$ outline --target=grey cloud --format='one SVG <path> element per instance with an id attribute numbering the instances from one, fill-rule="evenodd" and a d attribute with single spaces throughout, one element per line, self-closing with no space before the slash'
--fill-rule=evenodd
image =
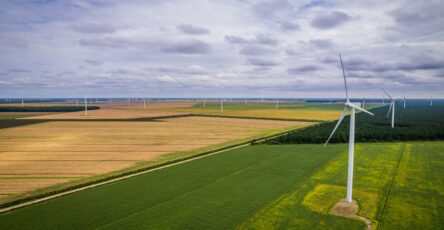
<path id="1" fill-rule="evenodd" d="M 294 68 L 289 68 L 287 71 L 287 73 L 292 74 L 297 74 L 301 73 L 310 72 L 316 71 L 321 69 L 323 68 L 313 65 L 306 65 L 302 66 Z"/>
<path id="2" fill-rule="evenodd" d="M 397 71 L 405 71 L 428 70 L 435 70 L 444 69 L 444 62 L 439 60 L 423 58 L 415 59 L 409 61 L 386 63 L 381 63 L 360 58 L 354 58 L 343 62 L 347 70 L 354 71 L 372 71 L 376 72 Z"/>
<path id="3" fill-rule="evenodd" d="M 208 43 L 198 40 L 183 40 L 185 41 L 181 41 L 168 44 L 163 47 L 162 50 L 167 53 L 190 54 L 201 54 L 210 53 L 211 51 L 211 47 Z"/>
<path id="4" fill-rule="evenodd" d="M 191 34 L 199 35 L 203 34 L 207 34 L 211 32 L 205 28 L 201 27 L 194 26 L 190 24 L 182 24 L 176 27 L 179 31 L 180 31 L 184 33 Z"/>
<path id="5" fill-rule="evenodd" d="M 259 55 L 272 54 L 276 52 L 274 50 L 267 47 L 260 46 L 256 45 L 248 45 L 244 47 L 243 47 L 240 53 L 244 55 L 254 56 Z"/>
<path id="6" fill-rule="evenodd" d="M 117 31 L 117 27 L 116 29 L 113 25 L 102 23 L 91 23 L 87 24 L 80 24 L 67 26 L 67 29 L 77 32 L 81 33 L 90 34 L 100 34 L 113 33 Z"/>
<path id="7" fill-rule="evenodd" d="M 98 38 L 94 39 L 81 39 L 79 42 L 80 45 L 85 46 L 101 47 L 112 48 L 118 48 L 116 49 L 122 48 L 126 48 L 131 47 L 138 46 L 141 44 L 140 43 L 124 38 Z"/>
<path id="8" fill-rule="evenodd" d="M 6 45 L 9 47 L 26 48 L 28 45 L 28 40 L 19 36 L 7 35 L 0 34 L 0 44 L 5 45 Z"/>
<path id="9" fill-rule="evenodd" d="M 311 25 L 316 28 L 321 29 L 328 29 L 336 27 L 350 20 L 351 18 L 349 15 L 343 12 L 339 11 L 335 11 L 319 15 L 314 18 L 311 22 Z"/>
<path id="10" fill-rule="evenodd" d="M 283 10 L 288 9 L 292 7 L 290 3 L 288 1 L 284 0 L 269 0 L 267 1 L 261 1 L 253 5 L 253 12 L 259 16 L 262 17 L 268 17 L 272 16 L 277 12 Z"/>
<path id="11" fill-rule="evenodd" d="M 326 39 L 314 39 L 310 40 L 310 43 L 314 45 L 319 48 L 324 49 L 330 48 L 334 46 L 334 43 L 330 41 L 332 40 Z"/>
<path id="12" fill-rule="evenodd" d="M 103 62 L 99 60 L 85 60 L 86 63 L 96 66 L 104 64 L 103 63 Z"/>
<path id="13" fill-rule="evenodd" d="M 225 36 L 225 40 L 230 43 L 233 44 L 246 44 L 250 42 L 250 41 L 246 39 L 239 36 Z"/>
<path id="14" fill-rule="evenodd" d="M 13 73 L 30 73 L 31 71 L 32 70 L 24 69 L 19 69 L 13 68 L 11 69 L 7 69 L 8 72 Z"/>
<path id="15" fill-rule="evenodd" d="M 299 25 L 299 24 L 291 22 L 281 22 L 279 25 L 280 29 L 285 32 L 292 31 L 296 31 L 301 29 Z"/>
<path id="16" fill-rule="evenodd" d="M 154 67 L 150 67 L 144 68 L 144 71 L 161 73 L 168 74 L 178 74 L 195 75 L 206 74 L 210 72 L 208 71 L 203 68 L 199 66 L 192 66 L 184 68 L 175 67 L 171 66 L 156 66 Z"/>
<path id="17" fill-rule="evenodd" d="M 270 60 L 255 58 L 251 58 L 247 59 L 247 64 L 257 66 L 268 67 L 277 66 L 278 64 L 277 62 Z"/>
<path id="18" fill-rule="evenodd" d="M 250 39 L 248 39 L 238 36 L 225 36 L 225 40 L 230 43 L 233 44 L 256 44 L 268 46 L 275 46 L 278 44 L 278 40 L 271 36 L 272 35 L 264 34 L 257 34 L 254 38 Z"/>
<path id="19" fill-rule="evenodd" d="M 432 0 L 428 1 L 408 1 L 399 8 L 391 12 L 390 14 L 394 19 L 397 25 L 389 28 L 388 34 L 393 36 L 393 33 L 397 34 L 396 39 L 406 39 L 413 38 L 433 40 L 434 37 L 438 37 L 442 38 L 442 32 L 444 29 L 444 3 L 440 0 Z"/>

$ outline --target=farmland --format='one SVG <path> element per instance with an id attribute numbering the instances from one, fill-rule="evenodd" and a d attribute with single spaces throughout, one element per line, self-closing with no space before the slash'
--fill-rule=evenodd
<path id="1" fill-rule="evenodd" d="M 131 168 L 144 167 L 192 155 L 266 135 L 269 135 L 311 124 L 307 122 L 254 120 L 240 119 L 194 117 L 177 118 L 152 121 L 53 121 L 19 127 L 0 129 L 0 195 L 3 202 L 44 192 L 46 187 L 68 182 L 87 180 L 89 178 L 117 171 L 121 171 Z"/>
<path id="2" fill-rule="evenodd" d="M 69 229 L 136 229 L 143 228 L 184 229 L 188 228 L 199 229 L 311 229 L 328 228 L 332 226 L 336 229 L 364 229 L 364 224 L 359 221 L 330 215 L 329 210 L 335 202 L 345 195 L 347 144 L 333 144 L 324 149 L 318 145 L 256 145 L 233 150 L 157 171 L 144 174 L 121 181 L 77 193 L 0 215 L 0 229 L 52 229 L 56 228 Z M 442 229 L 444 225 L 443 216 L 444 197 L 443 188 L 444 142 L 408 142 L 406 143 L 365 143 L 356 145 L 354 197 L 360 204 L 359 214 L 372 220 L 373 226 L 379 229 Z"/>
<path id="3" fill-rule="evenodd" d="M 190 108 L 173 108 L 168 110 L 173 111 L 184 112 L 196 114 L 216 115 L 236 117 L 245 117 L 268 118 L 287 119 L 324 121 L 335 120 L 342 113 L 342 104 L 332 104 L 310 103 L 281 103 L 278 110 L 273 102 L 265 103 L 259 103 L 257 102 L 248 104 L 244 104 L 237 102 L 224 102 L 224 112 L 221 114 L 219 102 L 212 101 L 207 103 L 204 109 L 202 102 Z M 376 107 L 379 105 L 368 105 L 369 108 Z"/>

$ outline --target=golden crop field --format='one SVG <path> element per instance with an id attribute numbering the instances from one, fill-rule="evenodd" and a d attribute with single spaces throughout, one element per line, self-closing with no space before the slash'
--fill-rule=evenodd
<path id="1" fill-rule="evenodd" d="M 198 114 L 221 115 L 225 116 L 246 117 L 268 118 L 291 119 L 319 120 L 326 120 L 324 121 L 334 120 L 338 119 L 342 111 L 340 110 L 311 109 L 265 109 L 243 110 L 226 110 L 222 113 L 218 110 L 211 109 L 195 108 L 179 108 L 175 109 L 171 109 L 170 111 L 174 111 L 188 113 Z"/>
<path id="2" fill-rule="evenodd" d="M 170 156 L 181 157 L 183 153 L 198 150 L 207 150 L 238 141 L 279 132 L 312 124 L 307 122 L 258 120 L 227 118 L 192 117 L 183 117 L 150 121 L 54 121 L 12 128 L 0 129 L 0 200 L 7 200 L 14 196 L 31 192 L 36 189 L 74 181 L 92 176 L 104 174 L 134 166 L 140 162 L 155 161 Z"/>
<path id="3" fill-rule="evenodd" d="M 88 116 L 85 116 L 85 111 L 72 112 L 60 113 L 48 115 L 32 117 L 24 118 L 25 119 L 77 119 L 82 120 L 89 119 L 87 120 L 104 119 L 129 119 L 134 118 L 155 117 L 159 117 L 190 114 L 185 112 L 171 111 L 161 111 L 149 109 L 126 109 L 120 108 L 122 109 L 106 109 L 92 110 L 88 111 Z"/>

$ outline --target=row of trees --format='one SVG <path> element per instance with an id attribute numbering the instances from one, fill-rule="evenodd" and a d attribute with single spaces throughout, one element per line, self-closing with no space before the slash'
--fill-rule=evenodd
<path id="1" fill-rule="evenodd" d="M 431 106 L 423 103 L 418 103 L 410 104 L 404 109 L 401 102 L 396 104 L 395 128 L 390 128 L 390 116 L 387 117 L 388 106 L 380 107 L 371 110 L 376 116 L 372 116 L 362 113 L 356 114 L 355 141 L 360 142 L 393 141 L 422 140 L 444 140 L 444 105 L 435 105 Z M 309 143 L 321 143 L 325 142 L 332 131 L 337 121 L 323 123 L 290 133 L 286 135 L 265 142 L 271 144 Z M 348 142 L 349 128 L 349 116 L 346 116 L 330 142 L 333 143 L 343 143 Z"/>
<path id="2" fill-rule="evenodd" d="M 82 106 L 26 106 L 22 107 L 18 106 L 4 106 L 0 107 L 0 112 L 67 112 L 84 111 L 86 107 Z M 98 106 L 87 106 L 88 110 L 96 110 L 101 108 Z"/>

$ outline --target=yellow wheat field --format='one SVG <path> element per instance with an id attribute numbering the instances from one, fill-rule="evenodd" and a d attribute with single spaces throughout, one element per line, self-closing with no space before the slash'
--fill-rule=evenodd
<path id="1" fill-rule="evenodd" d="M 278 121 L 225 118 L 191 117 L 165 119 L 154 121 L 54 121 L 12 128 L 0 129 L 0 201 L 12 196 L 29 192 L 38 188 L 42 188 L 83 178 L 103 174 L 133 166 L 137 163 L 149 161 L 168 154 L 199 149 L 204 147 L 218 145 L 239 139 L 243 139 L 272 131 L 303 126 L 310 124 L 306 122 Z"/>

